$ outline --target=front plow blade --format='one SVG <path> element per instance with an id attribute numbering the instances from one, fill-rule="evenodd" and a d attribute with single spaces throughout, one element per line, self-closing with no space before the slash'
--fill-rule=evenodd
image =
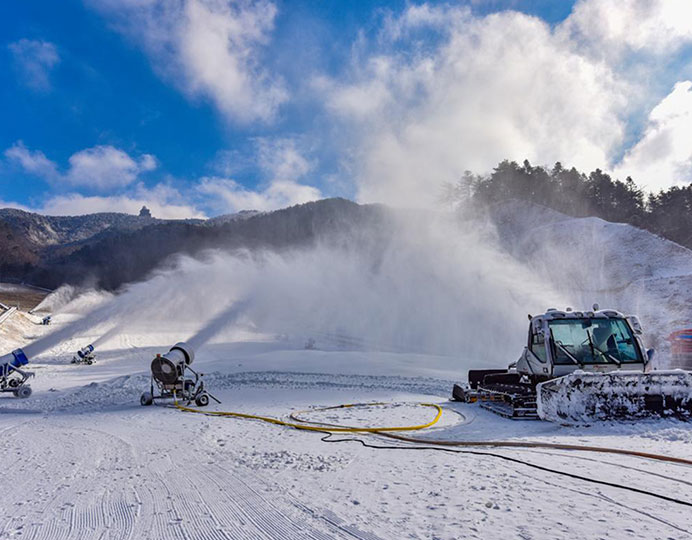
<path id="1" fill-rule="evenodd" d="M 580 371 L 555 379 L 537 385 L 537 406 L 538 414 L 541 419 L 557 422 L 585 422 L 600 420 L 620 419 L 625 420 L 656 416 L 692 420 L 692 372 L 679 370 L 645 373 L 633 372 L 589 373 Z"/>

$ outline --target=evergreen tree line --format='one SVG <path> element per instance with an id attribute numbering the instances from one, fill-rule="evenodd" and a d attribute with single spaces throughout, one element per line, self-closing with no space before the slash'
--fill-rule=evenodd
<path id="1" fill-rule="evenodd" d="M 650 231 L 692 249 L 692 184 L 682 187 L 673 187 L 655 194 L 646 194 L 629 176 L 624 182 L 613 178 L 599 169 L 587 174 L 578 171 L 573 167 L 567 170 L 558 161 L 551 170 L 541 166 L 532 166 L 527 160 L 521 165 L 513 161 L 504 160 L 489 175 L 483 176 L 466 172 L 456 184 L 445 184 L 443 194 L 444 201 L 454 203 L 469 201 L 485 205 L 511 199 L 527 200 L 575 217 L 595 216 L 611 222 L 627 223 Z"/>

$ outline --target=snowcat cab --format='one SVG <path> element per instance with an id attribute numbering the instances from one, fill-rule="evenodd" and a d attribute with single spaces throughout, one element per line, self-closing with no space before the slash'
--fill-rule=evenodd
<path id="1" fill-rule="evenodd" d="M 645 371 L 654 354 L 654 349 L 645 351 L 641 337 L 642 333 L 641 326 L 636 317 L 626 317 L 615 310 L 598 310 L 598 306 L 594 306 L 595 310 L 587 312 L 561 311 L 550 309 L 544 314 L 531 318 L 529 329 L 528 343 L 516 365 L 516 371 L 529 377 L 544 379 L 559 377 L 569 374 L 577 370 L 592 372 L 607 372 L 621 369 Z"/>
<path id="2" fill-rule="evenodd" d="M 595 304 L 592 311 L 551 310 L 530 319 L 527 344 L 520 358 L 506 370 L 469 370 L 467 385 L 454 385 L 453 399 L 461 401 L 480 401 L 482 407 L 511 418 L 538 418 L 557 421 L 638 417 L 652 415 L 692 418 L 692 373 L 679 370 L 669 371 L 651 371 L 654 349 L 644 349 L 641 326 L 636 316 L 627 317 L 615 310 L 601 310 Z"/>

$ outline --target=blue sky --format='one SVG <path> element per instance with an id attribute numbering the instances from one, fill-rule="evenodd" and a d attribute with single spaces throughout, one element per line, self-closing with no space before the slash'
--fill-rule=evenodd
<path id="1" fill-rule="evenodd" d="M 585 167 L 598 166 L 622 175 L 640 171 L 643 179 L 654 178 L 652 188 L 689 181 L 685 148 L 664 147 L 657 170 L 647 170 L 653 148 L 661 147 L 659 127 L 680 135 L 689 108 L 690 29 L 677 23 L 683 3 L 662 1 L 660 10 L 641 13 L 632 2 L 581 1 L 575 11 L 571 2 L 506 0 L 447 3 L 310 1 L 134 0 L 37 1 L 5 2 L 0 8 L 0 119 L 0 203 L 54 214 L 109 210 L 133 211 L 144 202 L 166 217 L 213 215 L 252 206 L 265 209 L 332 195 L 410 205 L 444 181 L 453 181 L 465 168 L 485 172 L 504 157 L 548 163 L 555 159 Z M 593 21 L 605 18 L 653 26 L 654 30 L 611 35 L 593 29 Z M 674 26 L 666 43 L 655 35 L 668 25 Z M 663 121 L 650 116 L 665 99 Z M 514 70 L 539 74 L 528 81 L 514 75 Z M 588 89 L 583 97 L 569 97 L 576 85 Z M 533 93 L 545 94 L 539 102 L 524 97 Z M 554 109 L 565 112 L 562 127 Z M 417 133 L 429 133 L 421 145 Z"/>

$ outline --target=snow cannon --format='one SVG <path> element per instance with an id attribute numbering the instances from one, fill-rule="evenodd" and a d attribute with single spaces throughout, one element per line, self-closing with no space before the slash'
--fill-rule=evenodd
<path id="1" fill-rule="evenodd" d="M 203 407 L 208 405 L 210 397 L 219 403 L 221 402 L 206 391 L 202 380 L 203 374 L 197 372 L 190 367 L 195 357 L 193 349 L 183 342 L 178 342 L 165 355 L 157 354 L 151 363 L 151 375 L 150 390 L 142 394 L 140 400 L 141 405 L 145 406 L 152 405 L 155 400 L 171 399 L 177 402 L 182 401 L 188 404 L 194 401 L 197 406 Z"/>
<path id="2" fill-rule="evenodd" d="M 76 364 L 83 364 L 92 365 L 96 359 L 94 345 L 90 344 L 79 350 L 73 358 L 71 363 Z"/>
<path id="3" fill-rule="evenodd" d="M 41 322 L 41 325 L 45 325 L 46 326 L 51 324 L 52 320 L 52 316 L 48 315 L 49 316 L 44 317 Z"/>
<path id="4" fill-rule="evenodd" d="M 21 367 L 28 364 L 28 358 L 22 349 L 17 349 L 13 352 L 0 357 L 0 392 L 11 392 L 16 396 L 22 398 L 26 398 L 30 396 L 32 392 L 31 387 L 26 382 L 30 377 L 34 376 L 34 373 L 22 370 Z"/>

